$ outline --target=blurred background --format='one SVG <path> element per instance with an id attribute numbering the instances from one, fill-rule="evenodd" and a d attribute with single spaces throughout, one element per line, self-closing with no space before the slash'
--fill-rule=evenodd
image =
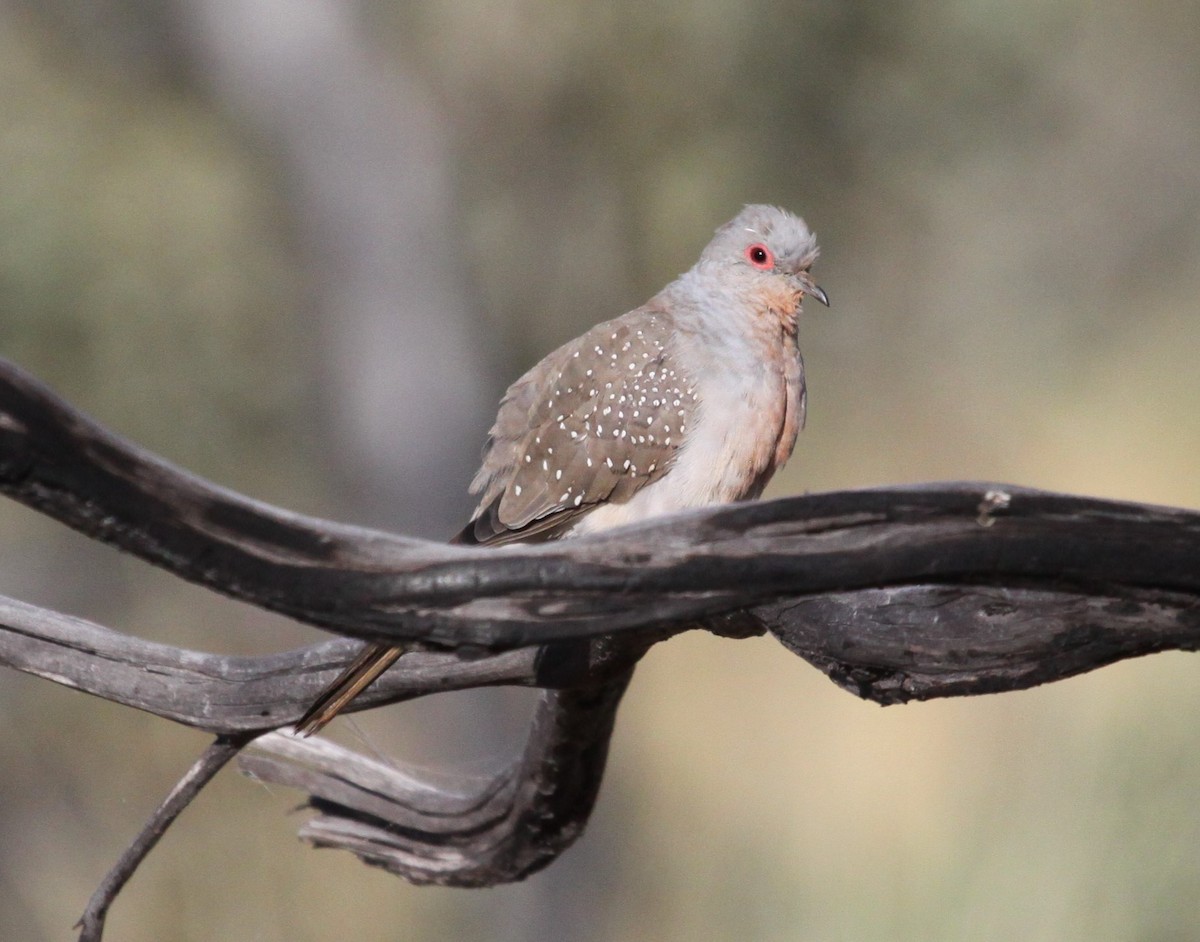
<path id="1" fill-rule="evenodd" d="M 817 273 L 834 307 L 809 311 L 800 331 L 810 382 L 809 428 L 771 495 L 945 479 L 985 480 L 1189 507 L 1200 504 L 1200 1 L 1172 2 L 706 2 L 267 0 L 0 0 L 0 351 L 115 430 L 216 482 L 303 512 L 436 538 L 451 534 L 473 509 L 465 490 L 502 389 L 544 353 L 597 321 L 637 305 L 692 262 L 713 229 L 747 202 L 774 202 L 805 215 L 823 245 Z M 296 795 L 225 772 L 171 831 L 117 902 L 107 939 L 149 940 L 689 940 L 1189 940 L 1200 923 L 1200 692 L 1194 655 L 1164 654 L 1025 693 L 879 709 L 846 695 L 768 638 L 734 643 L 696 634 L 657 647 L 639 671 L 618 722 L 608 776 L 589 832 L 559 863 L 521 885 L 488 891 L 422 889 L 294 839 Z M 64 939 L 102 874 L 207 740 L 203 735 L 10 671 L 0 676 L 0 939 Z M 0 506 L 0 591 L 158 641 L 233 654 L 287 649 L 322 635 L 189 587 L 8 503 Z M 529 691 L 444 696 L 338 724 L 342 740 L 435 771 L 488 772 L 519 748 Z"/>

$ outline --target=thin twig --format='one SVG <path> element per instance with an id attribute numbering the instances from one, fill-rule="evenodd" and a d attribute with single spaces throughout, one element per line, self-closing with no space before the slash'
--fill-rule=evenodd
<path id="1" fill-rule="evenodd" d="M 193 582 L 346 636 L 418 648 L 354 704 L 364 706 L 451 689 L 509 683 L 548 688 L 520 761 L 491 782 L 424 786 L 395 771 L 273 737 L 270 751 L 249 763 L 260 775 L 308 789 L 320 814 L 301 832 L 313 842 L 343 846 L 414 881 L 483 886 L 516 879 L 553 859 L 583 828 L 601 779 L 612 719 L 632 666 L 648 646 L 701 622 L 709 631 L 741 638 L 766 629 L 841 686 L 880 703 L 1021 689 L 1153 651 L 1200 648 L 1200 513 L 975 483 L 875 489 L 706 509 L 576 540 L 493 552 L 452 547 L 303 517 L 244 497 L 190 475 L 101 428 L 13 365 L 0 361 L 0 493 Z M 156 645 L 55 613 L 0 599 L 0 663 L 221 734 L 173 791 L 95 893 L 82 922 L 84 940 L 98 940 L 111 901 L 163 832 L 225 762 L 265 729 L 291 722 L 351 653 L 347 641 L 261 658 L 226 658 Z"/>
<path id="2" fill-rule="evenodd" d="M 80 929 L 79 942 L 101 942 L 107 913 L 116 897 L 141 863 L 175 820 L 216 774 L 248 744 L 266 731 L 261 730 L 228 736 L 218 736 L 193 764 L 151 816 L 136 837 L 105 876 L 91 897 L 76 927 Z"/>

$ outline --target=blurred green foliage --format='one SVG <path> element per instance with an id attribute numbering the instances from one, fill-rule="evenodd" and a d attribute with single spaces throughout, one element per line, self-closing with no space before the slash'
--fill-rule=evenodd
<path id="1" fill-rule="evenodd" d="M 556 343 L 639 302 L 689 264 L 711 230 L 747 201 L 773 201 L 806 215 L 824 246 L 817 272 L 835 307 L 810 313 L 801 331 L 810 379 L 810 426 L 774 493 L 950 478 L 985 479 L 1181 505 L 1200 505 L 1200 94 L 1200 5 L 1194 2 L 810 3 L 716 0 L 686 5 L 448 1 L 435 5 L 367 4 L 371 54 L 416 71 L 453 128 L 457 195 L 453 218 L 481 304 L 479 342 L 509 338 L 513 376 Z M 1029 693 L 882 710 L 854 701 L 773 644 L 686 637 L 654 651 L 635 683 L 617 730 L 610 777 L 586 841 L 612 864 L 601 879 L 574 887 L 595 920 L 546 937 L 618 940 L 1189 940 L 1200 923 L 1200 751 L 1194 657 L 1158 656 Z M 0 350 L 111 426 L 181 464 L 273 502 L 329 514 L 323 428 L 313 419 L 322 351 L 306 317 L 307 286 L 286 184 L 266 147 L 190 83 L 116 66 L 37 14 L 0 11 Z M 228 774 L 187 814 L 117 904 L 112 939 L 484 939 L 537 937 L 522 924 L 495 924 L 488 905 L 508 898 L 536 924 L 539 886 L 472 893 L 412 888 L 341 855 L 314 854 L 295 845 L 286 812 L 297 796 L 270 793 Z M 200 737 L 26 677 L 1 677 L 0 938 L 63 938 L 102 872 L 201 745 Z M 0 591 L 77 610 L 148 638 L 224 650 L 278 647 L 314 637 L 92 549 L 24 510 L 0 506 Z M 436 770 L 416 705 L 397 709 L 397 743 Z M 480 770 L 502 761 L 499 749 L 452 760 Z"/>
<path id="2" fill-rule="evenodd" d="M 0 74 L 5 102 L 0 149 L 0 349 L 75 401 L 81 402 L 135 439 L 152 442 L 190 467 L 235 473 L 253 453 L 274 464 L 271 474 L 285 473 L 289 434 L 296 432 L 293 411 L 304 393 L 302 322 L 296 307 L 303 288 L 290 255 L 287 215 L 272 182 L 270 165 L 247 148 L 209 107 L 176 91 L 105 70 L 102 63 L 74 53 L 32 22 L 19 31 L 16 18 L 0 35 Z"/>

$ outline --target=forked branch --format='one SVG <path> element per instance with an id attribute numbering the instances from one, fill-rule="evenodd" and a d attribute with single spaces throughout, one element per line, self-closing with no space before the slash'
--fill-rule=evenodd
<path id="1" fill-rule="evenodd" d="M 583 828 L 599 785 L 613 716 L 634 664 L 651 644 L 695 626 L 736 637 L 768 631 L 843 687 L 880 703 L 1020 689 L 1158 650 L 1200 648 L 1200 513 L 990 485 L 959 484 L 834 493 L 705 510 L 577 540 L 494 551 L 462 549 L 301 517 L 214 486 L 147 454 L 89 421 L 26 374 L 0 360 L 0 492 L 193 582 L 350 637 L 405 643 L 417 647 L 354 706 L 362 708 L 449 689 L 517 683 L 547 688 L 525 750 L 510 769 L 492 780 L 433 788 L 324 743 L 264 736 L 247 764 L 254 774 L 307 789 L 320 813 L 301 833 L 316 844 L 345 847 L 416 882 L 487 885 L 519 878 L 553 859 Z M 351 652 L 345 640 L 256 659 L 200 654 L 142 640 L 6 599 L 0 603 L 0 663 L 216 733 L 226 750 L 293 721 Z"/>

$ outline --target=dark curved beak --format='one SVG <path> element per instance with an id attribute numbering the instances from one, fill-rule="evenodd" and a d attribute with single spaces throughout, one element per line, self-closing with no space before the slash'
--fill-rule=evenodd
<path id="1" fill-rule="evenodd" d="M 807 274 L 799 276 L 803 293 L 814 298 L 827 307 L 831 306 L 827 293 L 819 286 L 815 284 Z"/>

